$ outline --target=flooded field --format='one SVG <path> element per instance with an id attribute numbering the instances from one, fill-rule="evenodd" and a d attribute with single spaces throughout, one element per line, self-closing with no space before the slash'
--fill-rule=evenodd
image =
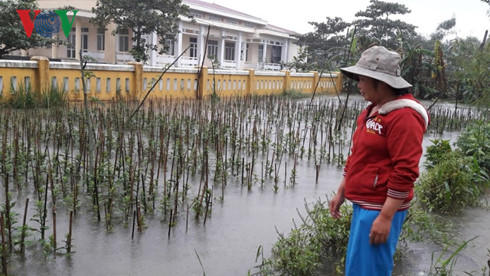
<path id="1" fill-rule="evenodd" d="M 266 256 L 277 238 L 277 232 L 287 233 L 306 205 L 331 194 L 336 190 L 342 176 L 341 166 L 348 153 L 355 117 L 366 104 L 357 97 L 351 98 L 349 108 L 345 110 L 336 97 L 322 96 L 311 103 L 307 100 L 292 100 L 275 97 L 222 100 L 218 103 L 190 102 L 154 103 L 130 120 L 131 109 L 114 105 L 93 107 L 88 124 L 81 109 L 49 111 L 0 110 L 0 122 L 7 126 L 0 134 L 3 157 L 1 203 L 10 202 L 12 247 L 8 265 L 9 275 L 201 275 L 245 275 L 254 267 L 257 248 L 262 245 Z M 472 266 L 479 272 L 490 240 L 488 210 L 471 209 L 461 216 L 446 218 L 453 220 L 455 233 L 465 239 L 480 236 L 464 252 L 457 265 Z M 460 128 L 476 114 L 466 109 L 454 114 L 442 108 L 433 118 L 433 130 L 424 138 L 424 149 L 433 138 L 455 139 Z M 403 275 L 428 271 L 431 253 L 441 248 L 427 244 L 410 244 L 399 266 Z M 30 199 L 25 213 L 26 198 Z M 26 227 L 21 228 L 25 215 Z"/>

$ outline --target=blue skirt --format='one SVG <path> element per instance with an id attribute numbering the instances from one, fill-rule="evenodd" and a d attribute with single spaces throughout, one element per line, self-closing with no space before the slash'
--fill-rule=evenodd
<path id="1" fill-rule="evenodd" d="M 350 276 L 389 276 L 392 272 L 394 263 L 393 259 L 401 230 L 407 213 L 407 211 L 397 211 L 394 216 L 392 221 L 390 233 L 386 243 L 377 245 L 371 245 L 369 241 L 369 235 L 372 224 L 380 212 L 376 210 L 369 210 L 361 208 L 358 204 L 353 204 L 353 212 L 351 224 L 350 233 L 347 251 L 345 275 Z"/>

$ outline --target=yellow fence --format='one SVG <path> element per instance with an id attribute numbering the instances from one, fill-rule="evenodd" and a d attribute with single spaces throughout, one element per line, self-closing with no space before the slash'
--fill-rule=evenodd
<path id="1" fill-rule="evenodd" d="M 286 90 L 296 90 L 306 93 L 312 93 L 315 89 L 319 93 L 333 93 L 340 92 L 341 82 L 341 74 L 321 75 L 317 72 L 305 73 L 294 73 L 287 71 L 271 72 L 248 70 L 244 71 L 216 70 L 209 70 L 204 66 L 202 70 L 192 69 L 171 68 L 158 80 L 164 68 L 144 66 L 140 63 L 133 62 L 126 65 L 88 64 L 85 69 L 91 77 L 86 79 L 86 86 L 88 97 L 103 100 L 109 100 L 119 97 L 129 99 L 140 99 L 154 86 L 150 98 L 205 98 L 214 93 L 221 97 L 254 94 L 264 95 L 281 93 Z M 45 92 L 54 89 L 65 92 L 69 100 L 78 101 L 83 99 L 83 88 L 81 78 L 80 63 L 50 62 L 46 57 L 34 57 L 29 61 L 22 61 L 0 60 L 0 99 L 6 100 L 19 91 Z"/>

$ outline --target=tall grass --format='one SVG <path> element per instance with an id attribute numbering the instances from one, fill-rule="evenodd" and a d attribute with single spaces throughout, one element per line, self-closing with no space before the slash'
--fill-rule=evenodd
<path id="1" fill-rule="evenodd" d="M 40 93 L 32 91 L 30 87 L 25 87 L 19 84 L 18 89 L 11 91 L 11 95 L 5 103 L 4 106 L 13 108 L 18 109 L 41 108 L 63 107 L 68 104 L 68 99 L 66 93 L 58 88 L 54 88 L 52 87 L 47 90 Z"/>

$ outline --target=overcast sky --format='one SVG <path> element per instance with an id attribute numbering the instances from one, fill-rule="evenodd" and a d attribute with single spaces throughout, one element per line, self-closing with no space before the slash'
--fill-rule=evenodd
<path id="1" fill-rule="evenodd" d="M 333 1 L 321 0 L 215 0 L 202 0 L 211 2 L 261 18 L 271 24 L 301 33 L 313 31 L 313 27 L 307 22 L 325 22 L 325 17 L 340 17 L 349 22 L 354 20 L 356 12 L 363 10 L 370 4 L 369 0 L 339 0 Z M 384 0 L 388 2 L 396 2 L 406 5 L 412 12 L 399 18 L 418 27 L 416 31 L 421 34 L 426 35 L 433 33 L 439 24 L 447 19 L 456 18 L 456 25 L 455 29 L 459 37 L 475 36 L 481 40 L 486 29 L 490 29 L 490 19 L 487 14 L 490 6 L 480 0 Z"/>

